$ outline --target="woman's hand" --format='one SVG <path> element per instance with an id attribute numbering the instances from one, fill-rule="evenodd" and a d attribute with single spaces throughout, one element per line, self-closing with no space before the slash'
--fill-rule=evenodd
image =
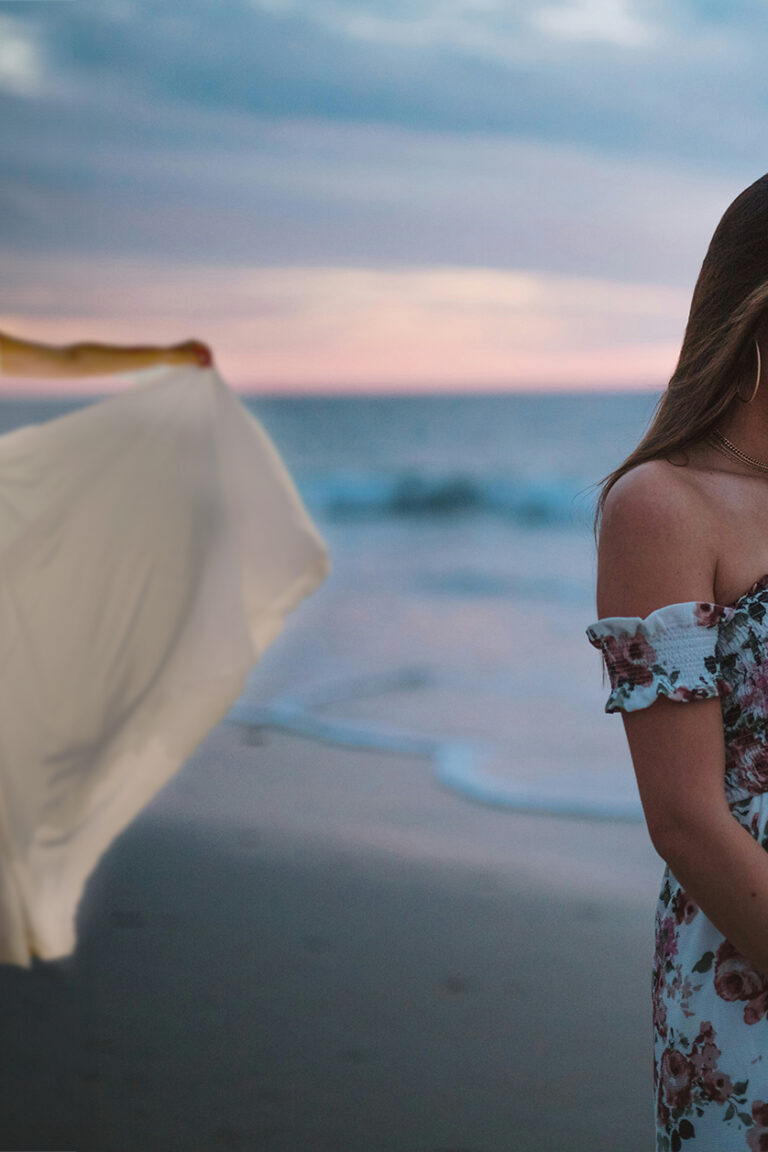
<path id="1" fill-rule="evenodd" d="M 164 349 L 162 358 L 163 362 L 173 364 L 195 364 L 199 366 L 211 366 L 213 358 L 210 347 L 202 341 L 191 339 L 175 345 L 171 345 Z"/>

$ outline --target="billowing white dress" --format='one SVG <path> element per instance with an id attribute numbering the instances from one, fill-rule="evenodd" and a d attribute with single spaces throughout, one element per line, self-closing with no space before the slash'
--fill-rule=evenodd
<path id="1" fill-rule="evenodd" d="M 657 1152 L 737 1152 L 768 1150 L 768 979 L 720 933 L 666 865 L 656 906 L 652 993 L 654 1040 L 654 1116 Z M 660 695 L 692 706 L 699 700 L 719 697 L 723 720 L 725 755 L 724 795 L 735 820 L 768 851 L 768 573 L 731 605 L 685 601 L 660 607 L 645 617 L 605 617 L 586 629 L 589 642 L 602 650 L 611 684 L 605 712 L 630 711 L 651 706 Z"/>
<path id="2" fill-rule="evenodd" d="M 76 946 L 75 916 L 86 882 L 104 851 L 186 760 L 241 693 L 249 670 L 281 631 L 287 616 L 330 572 L 329 554 L 271 440 L 214 367 L 163 366 L 120 376 L 121 390 L 69 414 L 0 436 L 0 961 L 28 967 L 33 955 L 49 961 L 70 954 Z"/>

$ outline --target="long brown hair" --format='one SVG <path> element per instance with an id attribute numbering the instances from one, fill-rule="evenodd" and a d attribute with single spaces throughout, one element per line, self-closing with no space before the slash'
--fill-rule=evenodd
<path id="1" fill-rule="evenodd" d="M 638 445 L 618 467 L 596 483 L 602 485 L 595 509 L 593 529 L 596 542 L 607 494 L 621 476 L 640 463 L 682 450 L 706 436 L 733 402 L 741 381 L 755 379 L 756 352 L 753 340 L 768 315 L 768 173 L 740 193 L 724 213 L 715 230 L 697 278 L 677 366 L 651 416 L 649 426 Z"/>

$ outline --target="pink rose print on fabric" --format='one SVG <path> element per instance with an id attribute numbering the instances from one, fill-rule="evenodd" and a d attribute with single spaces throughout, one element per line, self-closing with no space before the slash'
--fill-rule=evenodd
<path id="1" fill-rule="evenodd" d="M 656 962 L 653 969 L 652 992 L 653 1025 L 655 1032 L 662 1040 L 666 1040 L 668 1035 L 667 1018 L 667 1012 L 664 997 L 666 985 L 666 975 L 663 967 Z M 654 1065 L 654 1073 L 658 1074 L 658 1069 Z"/>
<path id="2" fill-rule="evenodd" d="M 694 608 L 694 615 L 697 623 L 706 627 L 716 627 L 725 614 L 725 608 L 718 604 L 706 602 L 696 602 Z"/>
<path id="3" fill-rule="evenodd" d="M 768 1103 L 757 1100 L 752 1103 L 751 1109 L 754 1126 L 748 1131 L 746 1139 L 748 1148 L 753 1152 L 768 1152 Z"/>
<path id="4" fill-rule="evenodd" d="M 715 961 L 714 987 L 718 996 L 727 1001 L 746 1001 L 744 1012 L 744 1022 L 751 1025 L 762 1019 L 768 1009 L 768 983 L 763 975 L 753 967 L 747 959 L 726 938 L 718 949 Z"/>
<path id="5" fill-rule="evenodd" d="M 768 662 L 762 661 L 754 665 L 748 678 L 742 686 L 739 696 L 740 707 L 745 711 L 758 708 L 765 709 L 768 698 Z"/>
<path id="6" fill-rule="evenodd" d="M 661 1054 L 654 1071 L 654 1085 L 656 1093 L 657 1132 L 664 1131 L 665 1135 L 656 1146 L 668 1152 L 678 1152 L 684 1141 L 695 1139 L 697 1117 L 702 1116 L 704 1107 L 720 1107 L 723 1121 L 751 1127 L 753 1120 L 744 1109 L 747 1081 L 734 1083 L 729 1075 L 720 1069 L 721 1050 L 716 1041 L 716 1034 L 712 1021 L 704 1020 L 692 1044 L 683 1036 L 667 1045 Z M 761 1149 L 763 1145 L 756 1143 L 755 1148 Z"/>
<path id="7" fill-rule="evenodd" d="M 748 780 L 753 777 L 752 764 L 753 760 L 760 757 L 763 753 L 763 748 L 754 730 L 746 728 L 733 734 L 726 745 L 725 753 L 726 783 L 730 781 L 735 785 L 745 786 Z"/>
<path id="8" fill-rule="evenodd" d="M 656 661 L 656 651 L 641 630 L 635 633 L 621 638 L 610 635 L 605 637 L 604 652 L 606 662 L 612 680 L 622 681 L 633 687 L 650 684 L 655 676 L 648 666 Z"/>
<path id="9" fill-rule="evenodd" d="M 762 694 L 764 698 L 768 695 L 768 661 L 762 661 L 756 668 L 751 680 L 753 687 Z"/>
<path id="10" fill-rule="evenodd" d="M 709 1021 L 703 1021 L 690 1060 L 705 1096 L 709 1099 L 718 1103 L 724 1103 L 730 1096 L 733 1090 L 733 1085 L 730 1077 L 718 1070 L 718 1063 L 722 1053 L 715 1043 L 714 1029 Z"/>
<path id="11" fill-rule="evenodd" d="M 763 1018 L 768 1010 L 768 987 L 759 996 L 753 999 L 745 1006 L 744 1013 L 744 1018 L 746 1024 L 753 1025 Z"/>
<path id="12" fill-rule="evenodd" d="M 698 687 L 689 688 L 685 686 L 679 686 L 669 693 L 669 698 L 676 701 L 689 702 L 700 699 L 705 699 L 709 698 L 710 692 L 704 687 Z"/>
<path id="13" fill-rule="evenodd" d="M 652 998 L 653 1015 L 652 1020 L 654 1030 L 662 1040 L 666 1040 L 668 1034 L 667 1017 L 667 1012 L 663 997 L 665 988 L 664 973 L 659 968 L 654 971 Z M 654 1064 L 654 1079 L 658 1078 L 658 1069 Z"/>
<path id="14" fill-rule="evenodd" d="M 676 917 L 672 915 L 666 915 L 660 921 L 657 929 L 655 943 L 655 960 L 656 966 L 663 969 L 667 967 L 667 962 L 672 960 L 676 957 L 678 950 L 678 942 L 676 932 Z"/>
<path id="15" fill-rule="evenodd" d="M 661 1059 L 661 1077 L 663 1084 L 663 1099 L 661 1103 L 668 1119 L 671 1110 L 685 1110 L 690 1106 L 692 1085 L 695 1074 L 695 1070 L 690 1060 L 679 1050 L 672 1048 L 667 1048 L 663 1053 Z"/>
<path id="16" fill-rule="evenodd" d="M 692 983 L 689 975 L 683 975 L 682 964 L 677 964 L 674 969 L 674 975 L 671 979 L 667 976 L 667 994 L 673 996 L 678 1002 L 681 1011 L 685 1016 L 690 1017 L 694 1015 L 694 1011 L 690 1007 L 690 1000 L 693 994 L 702 987 L 702 982 Z"/>
<path id="17" fill-rule="evenodd" d="M 673 908 L 676 922 L 678 925 L 684 922 L 688 925 L 699 910 L 698 906 L 692 898 L 683 889 L 679 889 L 674 899 Z"/>
<path id="18" fill-rule="evenodd" d="M 758 794 L 768 789 L 768 749 L 762 747 L 758 755 L 751 756 L 748 768 L 748 777 L 750 793 Z"/>

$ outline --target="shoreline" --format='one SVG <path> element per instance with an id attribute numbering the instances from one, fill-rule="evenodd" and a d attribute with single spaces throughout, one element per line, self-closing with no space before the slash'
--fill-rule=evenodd
<path id="1" fill-rule="evenodd" d="M 472 805 L 436 787 L 423 760 L 313 744 L 282 734 L 221 724 L 143 814 L 116 841 L 91 879 L 78 918 L 80 940 L 74 956 L 26 971 L 0 966 L 0 990 L 6 1019 L 5 1074 L 0 1081 L 1 1147 L 113 1152 L 198 1148 L 203 1152 L 448 1152 L 540 1152 L 543 1147 L 589 1148 L 591 1152 L 645 1152 L 651 1144 L 651 913 L 656 869 L 640 828 L 503 812 Z"/>

